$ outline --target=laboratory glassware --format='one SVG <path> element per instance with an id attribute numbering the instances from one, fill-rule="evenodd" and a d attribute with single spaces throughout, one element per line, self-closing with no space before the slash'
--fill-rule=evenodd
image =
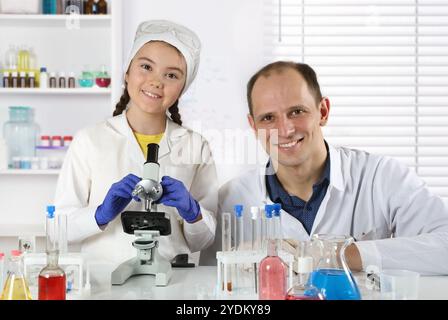
<path id="1" fill-rule="evenodd" d="M 5 266 L 4 262 L 5 258 L 4 257 L 4 253 L 2 252 L 0 252 L 0 289 L 3 289 L 4 275 L 4 266 Z"/>
<path id="2" fill-rule="evenodd" d="M 16 250 L 12 250 L 11 255 L 8 262 L 8 271 L 7 276 L 3 290 L 1 295 L 0 300 L 32 300 L 32 297 L 29 288 L 28 284 L 24 276 L 24 272 L 23 257 L 20 251 Z"/>
<path id="3" fill-rule="evenodd" d="M 12 161 L 13 157 L 35 157 L 35 149 L 40 130 L 38 125 L 33 120 L 34 117 L 32 108 L 21 106 L 13 106 L 9 108 L 9 120 L 4 124 L 3 131 L 4 138 L 7 141 L 9 158 L 8 160 L 9 168 L 13 168 L 13 164 Z"/>
<path id="4" fill-rule="evenodd" d="M 278 255 L 277 248 L 277 242 L 272 239 L 268 241 L 268 255 L 260 262 L 259 269 L 259 300 L 283 300 L 286 298 L 287 282 L 287 267 L 283 261 Z"/>
<path id="5" fill-rule="evenodd" d="M 358 286 L 346 262 L 345 255 L 345 249 L 355 241 L 351 236 L 324 234 L 316 234 L 312 236 L 312 244 L 318 247 L 320 255 L 316 268 L 312 273 L 310 279 L 310 283 L 320 290 L 328 300 L 361 300 L 361 295 Z"/>
<path id="6" fill-rule="evenodd" d="M 297 245 L 295 254 L 297 259 L 297 280 L 295 284 L 289 289 L 286 298 L 288 300 L 324 300 L 325 298 L 323 294 L 315 287 L 309 283 L 309 277 L 313 270 L 313 258 L 310 254 L 309 249 L 309 241 L 299 241 Z"/>
<path id="7" fill-rule="evenodd" d="M 232 236 L 231 217 L 231 213 L 227 212 L 224 212 L 221 217 L 222 221 L 221 227 L 222 227 L 222 252 L 228 252 L 232 250 L 232 242 L 231 240 Z M 222 284 L 222 290 L 224 290 L 224 285 L 229 293 L 232 291 L 232 280 L 231 273 L 232 275 L 232 270 L 231 266 L 223 265 L 222 272 L 224 276 L 223 279 L 225 280 Z"/>
<path id="8" fill-rule="evenodd" d="M 64 271 L 58 264 L 59 253 L 58 246 L 59 239 L 57 238 L 59 235 L 55 215 L 55 207 L 50 205 L 51 206 L 47 206 L 46 223 L 46 243 L 47 265 L 40 271 L 38 279 L 38 296 L 39 300 L 66 300 L 66 276 Z"/>

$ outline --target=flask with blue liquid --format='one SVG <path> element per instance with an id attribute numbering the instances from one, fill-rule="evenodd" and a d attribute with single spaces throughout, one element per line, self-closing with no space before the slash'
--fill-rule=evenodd
<path id="1" fill-rule="evenodd" d="M 355 241 L 351 236 L 344 236 L 325 234 L 315 234 L 312 238 L 312 242 L 318 249 L 320 253 L 320 257 L 315 270 L 312 273 L 310 277 L 310 283 L 321 291 L 327 300 L 361 300 L 361 295 L 358 286 L 345 260 L 345 249 Z"/>

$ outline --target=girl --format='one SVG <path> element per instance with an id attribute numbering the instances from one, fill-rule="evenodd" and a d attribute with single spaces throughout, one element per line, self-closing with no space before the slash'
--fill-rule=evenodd
<path id="1" fill-rule="evenodd" d="M 81 242 L 81 249 L 86 257 L 118 264 L 136 255 L 136 250 L 131 246 L 135 236 L 124 233 L 119 216 L 125 210 L 144 211 L 143 201 L 133 201 L 131 193 L 141 177 L 148 143 L 156 143 L 160 145 L 159 154 L 160 174 L 163 194 L 157 211 L 165 212 L 171 222 L 171 234 L 159 238 L 159 253 L 169 261 L 179 254 L 197 252 L 213 243 L 216 228 L 217 180 L 215 166 L 212 160 L 208 143 L 198 134 L 182 126 L 181 117 L 178 110 L 178 100 L 195 78 L 199 64 L 200 42 L 197 36 L 189 29 L 168 21 L 157 20 L 144 22 L 139 25 L 131 51 L 125 65 L 124 92 L 111 118 L 78 133 L 70 146 L 58 180 L 55 204 L 58 212 L 68 214 L 68 237 L 70 242 Z M 198 261 L 198 255 L 190 259 L 193 263 Z"/>

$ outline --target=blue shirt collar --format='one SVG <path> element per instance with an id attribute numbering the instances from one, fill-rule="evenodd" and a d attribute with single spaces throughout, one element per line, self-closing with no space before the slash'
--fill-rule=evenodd
<path id="1" fill-rule="evenodd" d="M 272 171 L 271 162 L 269 159 L 266 171 L 266 184 L 268 193 L 271 199 L 275 203 L 290 203 L 291 201 L 290 196 L 283 187 L 278 179 L 276 174 L 267 174 Z M 324 170 L 321 179 L 317 183 L 313 185 L 313 189 L 314 189 L 325 182 L 330 182 L 330 169 L 331 165 L 330 163 L 329 148 L 327 143 L 324 139 L 325 146 L 327 151 L 327 155 L 326 157 Z"/>

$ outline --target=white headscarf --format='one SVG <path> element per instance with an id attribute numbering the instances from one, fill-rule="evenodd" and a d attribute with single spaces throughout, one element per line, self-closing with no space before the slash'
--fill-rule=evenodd
<path id="1" fill-rule="evenodd" d="M 186 83 L 181 94 L 183 94 L 188 88 L 194 79 L 197 73 L 199 65 L 201 45 L 199 38 L 194 32 L 187 28 L 178 24 L 165 20 L 149 20 L 141 23 L 137 29 L 133 45 L 124 66 L 124 72 L 125 74 L 128 70 L 132 60 L 140 48 L 150 41 L 163 41 L 177 48 L 185 58 L 187 67 Z"/>

